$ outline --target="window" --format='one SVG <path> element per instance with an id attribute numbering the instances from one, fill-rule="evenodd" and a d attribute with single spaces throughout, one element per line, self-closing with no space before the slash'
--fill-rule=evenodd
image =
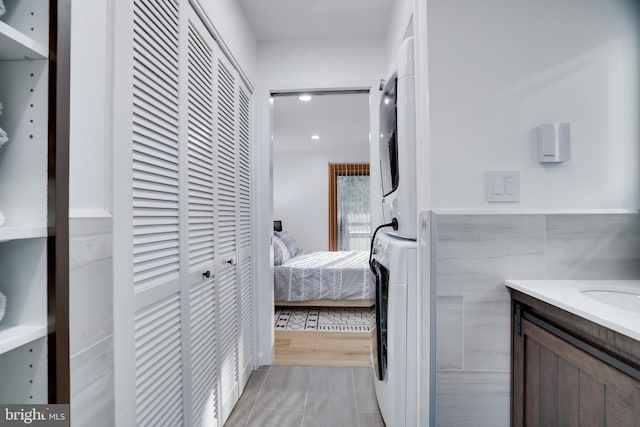
<path id="1" fill-rule="evenodd" d="M 340 250 L 369 250 L 371 232 L 369 164 L 329 164 L 329 250 L 335 251 Z"/>

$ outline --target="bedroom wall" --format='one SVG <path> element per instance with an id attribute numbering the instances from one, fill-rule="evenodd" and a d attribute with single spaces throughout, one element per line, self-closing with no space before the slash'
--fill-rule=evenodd
<path id="1" fill-rule="evenodd" d="M 365 163 L 369 161 L 369 153 L 366 147 L 360 150 L 340 151 L 273 151 L 274 220 L 283 220 L 283 228 L 293 233 L 302 249 L 309 252 L 314 251 L 328 251 L 328 163 Z"/>

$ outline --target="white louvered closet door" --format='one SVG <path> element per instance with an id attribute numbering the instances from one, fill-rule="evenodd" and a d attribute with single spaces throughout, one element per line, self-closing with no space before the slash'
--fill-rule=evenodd
<path id="1" fill-rule="evenodd" d="M 215 179 L 215 108 L 214 95 L 216 82 L 214 72 L 216 48 L 215 42 L 194 11 L 190 8 L 187 51 L 188 61 L 188 142 L 187 146 L 188 166 L 188 263 L 190 338 L 190 372 L 191 420 L 193 427 L 218 426 L 218 354 L 216 334 L 218 327 L 217 323 L 218 301 L 215 276 L 214 193 Z"/>
<path id="2" fill-rule="evenodd" d="M 239 302 L 239 309 L 240 333 L 239 342 L 240 384 L 245 384 L 252 369 L 253 357 L 253 325 L 252 256 L 251 200 L 252 190 L 251 169 L 250 118 L 250 100 L 249 91 L 240 83 L 238 90 L 238 133 L 237 167 L 238 187 L 237 195 L 238 205 L 238 246 Z"/>
<path id="3" fill-rule="evenodd" d="M 135 409 L 137 426 L 182 425 L 184 412 L 182 336 L 180 278 L 179 133 L 179 6 L 177 0 L 134 0 L 133 5 L 133 159 L 132 201 L 133 265 L 135 376 Z"/>
<path id="4" fill-rule="evenodd" d="M 215 39 L 207 20 L 201 20 L 199 2 L 187 0 L 132 0 L 114 3 L 116 22 L 129 24 L 130 37 L 116 37 L 116 57 L 127 56 L 121 69 L 116 69 L 115 90 L 122 104 L 131 108 L 120 117 L 115 132 L 119 138 L 114 149 L 114 164 L 125 164 L 114 184 L 114 244 L 120 245 L 114 253 L 114 306 L 123 308 L 114 318 L 116 410 L 119 425 L 221 427 L 234 407 L 253 367 L 253 323 L 252 312 L 250 91 Z"/>
<path id="5" fill-rule="evenodd" d="M 238 216 L 236 194 L 238 187 L 236 172 L 237 168 L 237 149 L 236 136 L 237 122 L 236 91 L 237 79 L 235 71 L 227 59 L 220 56 L 217 65 L 217 191 L 216 197 L 217 203 L 217 276 L 219 301 L 219 325 L 218 344 L 221 390 L 221 420 L 227 418 L 239 396 L 239 364 L 238 351 L 239 321 L 237 263 L 237 220 Z"/>

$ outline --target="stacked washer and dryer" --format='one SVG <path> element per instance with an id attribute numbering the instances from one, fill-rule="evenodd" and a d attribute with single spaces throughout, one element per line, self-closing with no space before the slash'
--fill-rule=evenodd
<path id="1" fill-rule="evenodd" d="M 417 425 L 418 403 L 418 317 L 417 242 L 415 102 L 415 87 L 413 37 L 402 42 L 399 53 L 397 71 L 385 82 L 380 107 L 380 165 L 382 178 L 383 210 L 384 223 L 393 224 L 393 230 L 381 232 L 374 237 L 371 252 L 371 266 L 376 282 L 376 329 L 372 346 L 376 396 L 381 413 L 388 427 L 408 427 Z"/>

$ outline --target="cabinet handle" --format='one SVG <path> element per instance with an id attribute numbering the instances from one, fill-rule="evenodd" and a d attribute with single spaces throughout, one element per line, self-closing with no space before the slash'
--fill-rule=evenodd
<path id="1" fill-rule="evenodd" d="M 225 262 L 230 265 L 235 265 L 235 263 L 233 258 L 231 258 L 225 261 Z"/>
<path id="2" fill-rule="evenodd" d="M 211 277 L 211 272 L 209 270 L 205 271 L 202 275 L 204 276 L 202 277 L 209 278 Z"/>

